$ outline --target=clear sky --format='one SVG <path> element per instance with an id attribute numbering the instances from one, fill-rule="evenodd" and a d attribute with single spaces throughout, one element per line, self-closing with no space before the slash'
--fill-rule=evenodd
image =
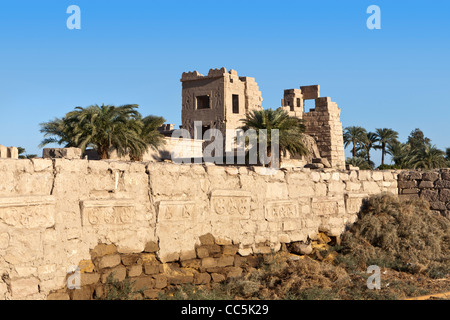
<path id="1" fill-rule="evenodd" d="M 140 113 L 164 116 L 168 123 L 181 124 L 181 72 L 196 70 L 206 75 L 210 68 L 236 69 L 239 75 L 255 77 L 263 96 L 263 108 L 278 108 L 285 89 L 297 88 L 301 85 L 321 84 L 321 96 L 330 96 L 340 107 L 343 126 L 360 125 L 372 131 L 376 128 L 392 128 L 400 133 L 400 140 L 405 141 L 411 131 L 418 126 L 441 150 L 450 147 L 450 61 L 450 0 L 421 1 L 389 0 L 292 1 L 238 0 L 217 1 L 95 0 L 0 1 L 0 145 L 25 147 L 28 153 L 43 154 L 38 146 L 42 138 L 38 124 L 62 116 L 76 107 L 102 103 L 118 105 L 131 103 L 140 104 Z M 377 4 L 381 10 L 381 30 L 369 30 L 366 25 L 368 5 Z M 69 30 L 66 25 L 68 5 L 78 5 L 81 10 L 81 30 Z M 373 158 L 379 163 L 380 154 L 374 152 Z"/>

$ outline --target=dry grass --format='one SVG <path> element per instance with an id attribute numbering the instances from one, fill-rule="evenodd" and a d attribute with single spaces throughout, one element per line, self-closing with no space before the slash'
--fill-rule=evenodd
<path id="1" fill-rule="evenodd" d="M 412 273 L 426 273 L 430 276 L 436 278 L 448 276 L 450 269 L 450 221 L 444 217 L 430 213 L 428 202 L 421 200 L 399 201 L 397 197 L 390 194 L 382 194 L 370 198 L 365 202 L 356 222 L 342 237 L 342 246 L 339 251 L 341 260 L 353 263 L 353 267 L 365 268 L 372 264 Z"/>

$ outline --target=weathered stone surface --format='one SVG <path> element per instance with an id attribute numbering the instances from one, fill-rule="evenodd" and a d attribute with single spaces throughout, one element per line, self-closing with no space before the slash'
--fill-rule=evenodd
<path id="1" fill-rule="evenodd" d="M 443 202 L 450 203 L 450 189 L 441 189 L 439 192 L 439 200 Z"/>
<path id="2" fill-rule="evenodd" d="M 446 189 L 450 189 L 450 179 L 446 180 L 439 180 L 435 182 L 435 187 L 441 189 L 445 188 Z"/>
<path id="3" fill-rule="evenodd" d="M 425 181 L 432 181 L 432 182 L 436 181 L 439 177 L 439 173 L 435 172 L 424 172 L 422 175 L 422 180 Z"/>
<path id="4" fill-rule="evenodd" d="M 127 275 L 127 269 L 125 266 L 121 265 L 117 266 L 117 267 L 110 269 L 102 274 L 102 283 L 106 283 L 109 276 L 112 275 L 112 279 L 116 280 L 117 281 L 124 281 Z"/>
<path id="5" fill-rule="evenodd" d="M 103 257 L 99 260 L 99 264 L 98 264 L 100 269 L 107 268 L 115 267 L 121 263 L 121 258 L 119 254 L 116 254 L 112 255 L 108 255 Z"/>
<path id="6" fill-rule="evenodd" d="M 429 202 L 433 202 L 438 201 L 438 198 L 439 194 L 438 190 L 422 190 L 420 194 L 420 196 Z"/>
<path id="7" fill-rule="evenodd" d="M 141 275 L 143 271 L 143 266 L 139 264 L 140 265 L 133 265 L 128 267 L 127 269 L 127 273 L 128 277 L 137 277 Z"/>
<path id="8" fill-rule="evenodd" d="M 66 293 L 52 293 L 47 296 L 47 300 L 70 300 L 70 296 Z"/>
<path id="9" fill-rule="evenodd" d="M 429 188 L 433 188 L 434 186 L 434 182 L 432 181 L 424 181 L 426 180 L 419 182 L 419 187 L 420 189 Z"/>
<path id="10" fill-rule="evenodd" d="M 146 243 L 144 251 L 146 252 L 153 253 L 157 252 L 159 249 L 158 243 L 154 241 L 150 241 Z"/>
<path id="11" fill-rule="evenodd" d="M 93 290 L 89 287 L 81 287 L 83 288 L 73 290 L 72 295 L 72 300 L 91 300 L 93 295 Z"/>

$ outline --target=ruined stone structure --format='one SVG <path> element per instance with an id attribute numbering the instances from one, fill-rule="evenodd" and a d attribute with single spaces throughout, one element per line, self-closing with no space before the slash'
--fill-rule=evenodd
<path id="1" fill-rule="evenodd" d="M 192 72 L 183 73 L 181 80 L 182 84 L 182 127 L 189 131 L 192 138 L 196 139 L 203 138 L 207 129 L 217 129 L 221 131 L 225 141 L 225 151 L 231 151 L 234 140 L 234 136 L 226 136 L 226 130 L 230 129 L 234 130 L 243 125 L 241 121 L 246 115 L 253 110 L 262 110 L 262 100 L 261 93 L 255 79 L 250 77 L 239 77 L 235 70 L 228 71 L 224 68 L 219 69 L 211 69 L 206 77 L 196 71 Z M 195 121 L 202 121 L 201 126 L 195 127 Z"/>
<path id="2" fill-rule="evenodd" d="M 234 135 L 226 137 L 226 129 L 234 130 L 243 125 L 241 121 L 250 111 L 262 109 L 262 97 L 254 78 L 238 76 L 236 71 L 232 70 L 228 71 L 224 68 L 219 69 L 211 69 L 206 77 L 196 71 L 183 74 L 181 80 L 182 84 L 182 127 L 188 130 L 193 138 L 204 137 L 205 131 L 211 128 L 219 129 L 225 139 L 225 151 L 233 151 Z M 332 167 L 345 169 L 345 159 L 342 124 L 340 120 L 340 110 L 335 102 L 331 102 L 329 97 L 320 97 L 320 88 L 317 84 L 312 86 L 303 86 L 298 89 L 285 90 L 281 108 L 287 111 L 290 115 L 303 119 L 306 127 L 306 135 L 312 136 L 321 155 L 317 158 L 325 158 Z M 315 108 L 308 112 L 304 110 L 305 100 L 315 100 Z M 195 121 L 201 121 L 202 125 L 195 129 Z M 315 150 L 316 146 L 311 146 L 311 150 Z"/>
<path id="3" fill-rule="evenodd" d="M 342 124 L 340 120 L 340 110 L 335 102 L 332 102 L 329 97 L 320 97 L 320 85 L 314 85 L 312 86 L 303 86 L 298 89 L 285 90 L 284 95 L 284 99 L 282 99 L 282 108 L 287 111 L 290 115 L 303 119 L 306 127 L 306 134 L 312 136 L 316 142 L 320 155 L 328 160 L 332 167 L 341 168 L 345 168 L 345 155 L 343 137 L 343 131 Z M 304 110 L 305 100 L 314 100 L 316 106 L 307 112 Z"/>
<path id="4" fill-rule="evenodd" d="M 430 171 L 409 171 L 407 170 L 398 175 L 399 198 L 418 198 L 420 197 L 426 200 L 430 203 L 430 209 L 434 212 L 450 219 L 450 169 L 438 169 Z"/>
<path id="5" fill-rule="evenodd" d="M 0 145 L 0 158 L 4 158 L 17 159 L 19 158 L 18 149 L 17 147 L 6 147 L 2 145 Z"/>
<path id="6" fill-rule="evenodd" d="M 397 194 L 397 171 L 366 171 L 327 169 L 287 168 L 268 176 L 261 167 L 225 166 L 194 164 L 180 165 L 162 162 L 144 163 L 55 159 L 12 160 L 3 158 L 0 162 L 0 293 L 0 299 L 45 299 L 56 290 L 64 297 L 80 298 L 92 295 L 96 286 L 104 283 L 107 275 L 115 271 L 120 279 L 125 275 L 147 285 L 149 298 L 153 296 L 165 285 L 164 277 L 180 279 L 171 267 L 181 264 L 186 275 L 182 280 L 208 281 L 205 272 L 218 281 L 239 274 L 241 260 L 255 254 L 279 251 L 283 243 L 306 242 L 316 237 L 319 231 L 338 236 L 354 220 L 364 197 L 385 191 Z M 81 289 L 66 290 L 67 277 L 78 266 L 81 270 Z M 214 246 L 205 248 L 217 251 L 206 251 L 200 237 L 209 233 L 215 237 Z M 99 243 L 111 246 L 97 253 Z M 198 267 L 189 266 L 190 261 Z"/>

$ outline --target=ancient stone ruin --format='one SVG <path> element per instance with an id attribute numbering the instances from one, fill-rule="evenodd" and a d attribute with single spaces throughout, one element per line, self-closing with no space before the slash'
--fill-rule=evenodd
<path id="1" fill-rule="evenodd" d="M 225 151 L 231 152 L 235 136 L 227 136 L 226 130 L 235 130 L 244 124 L 240 121 L 253 110 L 261 110 L 263 100 L 257 84 L 254 78 L 238 76 L 235 70 L 228 71 L 224 68 L 219 69 L 210 69 L 208 75 L 204 76 L 196 71 L 183 73 L 181 80 L 182 84 L 182 128 L 186 129 L 194 139 L 204 138 L 206 130 L 213 128 L 220 130 L 225 138 Z M 340 119 L 340 110 L 334 102 L 328 97 L 320 97 L 320 86 L 315 85 L 311 86 L 303 86 L 298 89 L 285 90 L 282 102 L 282 108 L 287 111 L 290 115 L 304 120 L 306 128 L 305 142 L 313 156 L 305 162 L 312 163 L 313 158 L 323 158 L 328 161 L 316 161 L 316 163 L 324 163 L 336 168 L 345 168 L 345 159 L 342 126 Z M 305 100 L 315 100 L 315 107 L 306 113 L 304 107 Z M 201 125 L 196 128 L 195 121 L 201 121 Z"/>
<path id="2" fill-rule="evenodd" d="M 0 158 L 18 159 L 19 157 L 18 148 L 16 147 L 6 147 L 2 145 L 0 145 Z"/>

